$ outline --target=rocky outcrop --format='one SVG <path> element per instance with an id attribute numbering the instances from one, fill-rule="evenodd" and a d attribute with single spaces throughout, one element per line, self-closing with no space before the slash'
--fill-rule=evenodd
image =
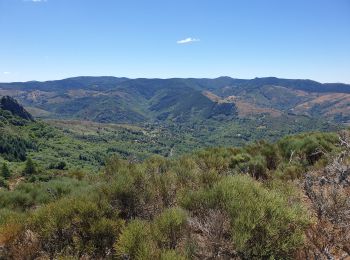
<path id="1" fill-rule="evenodd" d="M 25 110 L 23 106 L 18 103 L 15 99 L 9 96 L 5 96 L 0 99 L 0 109 L 6 110 L 11 112 L 14 115 L 22 118 L 26 120 L 34 121 L 34 119 L 30 113 Z"/>

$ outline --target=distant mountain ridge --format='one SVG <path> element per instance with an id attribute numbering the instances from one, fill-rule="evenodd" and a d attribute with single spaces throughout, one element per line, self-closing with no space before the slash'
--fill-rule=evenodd
<path id="1" fill-rule="evenodd" d="M 100 122 L 133 123 L 165 121 L 186 122 L 196 120 L 206 120 L 210 118 L 217 118 L 221 120 L 233 120 L 237 118 L 254 117 L 266 114 L 273 117 L 282 116 L 287 113 L 292 114 L 323 118 L 339 123 L 350 123 L 350 85 L 339 83 L 320 83 L 312 80 L 286 79 L 271 77 L 250 79 L 250 80 L 221 77 L 213 79 L 197 78 L 147 79 L 143 78 L 131 79 L 123 77 L 91 77 L 85 76 L 52 81 L 40 82 L 36 81 L 26 82 L 0 83 L 0 96 L 8 95 L 16 98 L 23 104 L 36 116 L 55 118 L 84 119 Z"/>
<path id="2" fill-rule="evenodd" d="M 307 79 L 287 79 L 272 77 L 265 77 L 250 79 L 240 79 L 224 76 L 216 78 L 168 78 L 164 79 L 156 78 L 137 78 L 135 79 L 123 77 L 105 76 L 80 76 L 60 80 L 44 81 L 13 82 L 9 83 L 0 83 L 0 87 L 11 87 L 17 89 L 21 89 L 25 88 L 30 89 L 53 90 L 57 90 L 57 88 L 61 88 L 63 90 L 82 87 L 83 88 L 92 88 L 97 86 L 105 88 L 114 87 L 123 82 L 143 82 L 147 81 L 152 82 L 159 82 L 176 81 L 180 84 L 181 83 L 197 84 L 199 87 L 206 88 L 211 87 L 215 88 L 224 85 L 240 85 L 253 86 L 274 85 L 312 92 L 327 92 L 350 93 L 350 84 L 340 83 L 322 83 Z"/>

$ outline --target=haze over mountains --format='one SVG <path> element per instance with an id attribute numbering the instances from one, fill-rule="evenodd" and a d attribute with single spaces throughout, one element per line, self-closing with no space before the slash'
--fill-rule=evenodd
<path id="1" fill-rule="evenodd" d="M 265 116 L 276 118 L 287 115 L 301 115 L 316 118 L 320 118 L 337 123 L 350 123 L 350 85 L 338 83 L 324 84 L 309 80 L 301 80 L 281 79 L 272 77 L 247 80 L 224 77 L 213 79 L 180 78 L 162 79 L 135 79 L 111 77 L 76 77 L 61 80 L 42 82 L 33 81 L 27 82 L 0 83 L 0 96 L 8 95 L 17 99 L 35 116 L 46 118 L 82 119 L 100 122 L 127 123 L 166 122 L 185 122 L 196 120 L 217 119 L 221 121 L 230 121 L 236 118 L 248 118 Z"/>

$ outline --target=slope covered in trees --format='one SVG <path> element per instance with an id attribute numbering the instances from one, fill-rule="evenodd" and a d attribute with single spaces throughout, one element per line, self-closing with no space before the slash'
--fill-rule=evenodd
<path id="1" fill-rule="evenodd" d="M 0 83 L 0 95 L 10 95 L 18 99 L 36 115 L 48 118 L 85 119 L 97 122 L 132 123 L 158 122 L 163 124 L 174 121 L 178 123 L 200 121 L 206 122 L 211 118 L 218 118 L 229 123 L 232 119 L 252 117 L 258 118 L 263 115 L 284 116 L 288 114 L 305 115 L 315 118 L 319 117 L 339 123 L 349 123 L 349 115 L 350 86 L 344 83 L 324 84 L 310 80 L 296 80 L 273 78 L 258 78 L 247 80 L 224 77 L 213 79 L 180 78 L 162 79 L 133 79 L 109 77 L 77 77 L 61 80 L 42 82 L 26 82 Z"/>
<path id="2" fill-rule="evenodd" d="M 39 170 L 53 170 L 59 168 L 66 168 L 70 169 L 83 168 L 98 170 L 104 165 L 107 158 L 116 154 L 125 159 L 142 160 L 152 155 L 161 155 L 165 157 L 178 157 L 202 148 L 220 146 L 240 146 L 252 141 L 264 138 L 271 141 L 275 141 L 286 134 L 298 133 L 306 130 L 310 131 L 320 129 L 324 130 L 337 129 L 338 127 L 320 120 L 303 117 L 298 118 L 291 116 L 282 117 L 274 120 L 273 125 L 268 117 L 263 117 L 259 119 L 236 119 L 228 123 L 217 118 L 212 118 L 205 124 L 201 121 L 181 124 L 170 123 L 166 126 L 158 124 L 133 125 L 96 123 L 89 121 L 55 120 L 48 121 L 25 119 L 8 110 L 0 109 L 0 163 L 5 159 L 12 173 L 19 175 L 22 170 L 24 162 L 29 156 L 37 162 Z M 19 107 L 17 111 L 26 111 L 17 102 L 13 101 Z"/>
<path id="3" fill-rule="evenodd" d="M 30 148 L 34 148 L 34 143 L 22 136 L 20 132 L 14 131 L 15 129 L 25 125 L 31 121 L 33 121 L 33 117 L 20 105 L 15 100 L 10 97 L 2 97 L 0 100 L 0 155 L 9 161 L 24 161 L 26 158 L 26 150 Z"/>

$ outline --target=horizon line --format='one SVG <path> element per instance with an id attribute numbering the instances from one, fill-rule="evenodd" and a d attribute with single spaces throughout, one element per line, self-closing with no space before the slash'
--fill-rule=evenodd
<path id="1" fill-rule="evenodd" d="M 257 77 L 251 78 L 241 78 L 229 76 L 206 77 L 130 77 L 118 76 L 106 75 L 100 76 L 102 75 L 96 76 L 98 75 L 92 76 L 83 75 L 79 76 L 74 76 L 56 79 L 42 80 L 38 80 L 16 81 L 12 81 L 2 82 L 1 80 L 0 84 L 23 83 L 37 82 L 41 83 L 57 81 L 79 78 L 101 78 L 105 77 L 116 78 L 123 78 L 131 80 L 143 79 L 152 80 L 159 79 L 159 80 L 182 79 L 210 79 L 212 80 L 222 78 L 227 78 L 239 80 L 244 80 L 265 79 L 270 78 L 286 80 L 299 80 L 310 81 L 322 84 L 341 84 L 350 85 L 350 81 L 349 83 L 341 82 L 323 82 L 315 80 L 308 78 L 288 78 L 272 76 Z"/>

